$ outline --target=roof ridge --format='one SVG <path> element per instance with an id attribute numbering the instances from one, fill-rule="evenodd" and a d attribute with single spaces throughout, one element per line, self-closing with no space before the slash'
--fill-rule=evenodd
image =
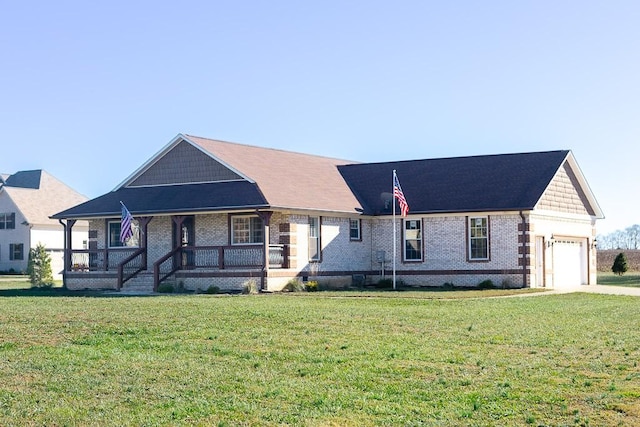
<path id="1" fill-rule="evenodd" d="M 183 134 L 189 138 L 196 138 L 214 142 L 233 145 L 264 150 L 292 154 L 301 155 L 301 156 L 338 161 L 353 164 L 362 163 L 357 161 L 341 158 L 323 155 L 316 154 L 306 153 L 299 151 L 289 150 L 280 148 L 266 147 L 253 144 L 248 144 L 211 138 L 188 134 Z"/>
<path id="2" fill-rule="evenodd" d="M 455 159 L 455 160 L 479 158 L 503 157 L 512 156 L 517 156 L 537 154 L 558 153 L 568 153 L 572 151 L 568 149 L 560 149 L 556 150 L 535 151 L 525 152 L 500 153 L 488 154 L 483 154 L 460 156 L 437 157 L 417 159 L 396 160 L 372 162 L 360 162 L 357 164 L 377 165 L 407 163 L 440 160 L 450 160 Z"/>

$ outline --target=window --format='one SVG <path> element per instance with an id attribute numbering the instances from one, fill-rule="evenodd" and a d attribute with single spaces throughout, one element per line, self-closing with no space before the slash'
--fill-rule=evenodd
<path id="1" fill-rule="evenodd" d="M 22 243 L 18 243 L 16 244 L 10 244 L 10 252 L 9 257 L 10 255 L 10 260 L 24 260 L 23 244 Z"/>
<path id="2" fill-rule="evenodd" d="M 469 260 L 489 260 L 488 233 L 488 217 L 477 217 L 469 219 Z"/>
<path id="3" fill-rule="evenodd" d="M 358 241 L 362 240 L 361 235 L 361 220 L 359 219 L 351 219 L 349 220 L 350 228 L 350 240 L 354 241 Z"/>
<path id="4" fill-rule="evenodd" d="M 0 229 L 15 229 L 15 213 L 0 213 Z"/>
<path id="5" fill-rule="evenodd" d="M 320 223 L 320 217 L 309 217 L 309 261 L 321 261 Z"/>
<path id="6" fill-rule="evenodd" d="M 126 242 L 121 242 L 120 239 L 121 223 L 118 219 L 118 221 L 112 221 L 108 222 L 108 248 L 127 247 L 139 247 L 139 231 L 137 219 L 132 221 L 132 226 L 133 236 Z"/>
<path id="7" fill-rule="evenodd" d="M 264 243 L 264 227 L 262 219 L 257 216 L 252 216 L 246 215 L 244 216 L 234 216 L 231 220 L 231 241 L 233 245 L 254 244 Z"/>
<path id="8" fill-rule="evenodd" d="M 404 261 L 422 261 L 422 233 L 421 227 L 422 223 L 421 220 L 404 220 L 404 231 L 403 235 L 404 243 Z"/>

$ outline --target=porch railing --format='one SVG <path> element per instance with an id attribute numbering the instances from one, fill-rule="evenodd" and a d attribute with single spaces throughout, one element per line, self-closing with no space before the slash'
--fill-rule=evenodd
<path id="1" fill-rule="evenodd" d="M 69 271 L 116 271 L 119 265 L 133 254 L 140 251 L 141 248 L 133 247 L 134 248 L 102 249 L 93 249 L 71 250 Z"/>
<path id="2" fill-rule="evenodd" d="M 136 276 L 140 272 L 147 269 L 147 253 L 146 248 L 140 248 L 135 252 L 118 264 L 118 280 L 117 289 L 120 290 L 123 284 L 128 280 Z"/>
<path id="3" fill-rule="evenodd" d="M 248 245 L 246 246 L 187 246 L 174 249 L 154 263 L 154 291 L 166 279 L 179 270 L 202 269 L 214 269 L 218 270 L 234 268 L 262 268 L 264 261 L 264 250 L 262 245 Z M 286 268 L 288 255 L 287 247 L 283 245 L 269 245 L 269 268 Z"/>

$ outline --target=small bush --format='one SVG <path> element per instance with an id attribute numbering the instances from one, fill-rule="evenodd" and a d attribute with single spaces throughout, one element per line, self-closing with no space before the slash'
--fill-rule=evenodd
<path id="1" fill-rule="evenodd" d="M 173 293 L 174 291 L 174 286 L 171 284 L 166 283 L 158 285 L 158 288 L 157 292 L 160 293 Z"/>
<path id="2" fill-rule="evenodd" d="M 454 289 L 455 287 L 456 286 L 452 283 L 450 282 L 446 282 L 441 286 L 445 289 Z"/>
<path id="3" fill-rule="evenodd" d="M 218 286 L 212 285 L 211 284 L 204 292 L 204 293 L 209 294 L 218 294 L 220 293 L 220 289 Z"/>
<path id="4" fill-rule="evenodd" d="M 284 285 L 283 291 L 292 292 L 300 292 L 304 290 L 305 288 L 302 282 L 296 278 L 294 278 L 289 280 L 285 286 Z"/>
<path id="5" fill-rule="evenodd" d="M 488 279 L 483 281 L 478 284 L 478 288 L 483 289 L 494 289 L 495 287 L 495 286 L 492 280 Z"/>
<path id="6" fill-rule="evenodd" d="M 258 282 L 254 279 L 249 279 L 244 282 L 242 288 L 242 293 L 245 294 L 258 294 L 259 292 L 259 287 Z"/>
<path id="7" fill-rule="evenodd" d="M 305 285 L 305 290 L 308 292 L 315 292 L 319 291 L 319 285 L 317 281 L 308 281 Z"/>

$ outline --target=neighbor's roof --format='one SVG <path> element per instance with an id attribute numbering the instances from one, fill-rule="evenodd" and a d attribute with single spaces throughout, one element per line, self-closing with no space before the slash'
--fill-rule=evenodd
<path id="1" fill-rule="evenodd" d="M 338 168 L 363 206 L 366 214 L 375 215 L 391 213 L 392 173 L 396 172 L 411 213 L 468 212 L 530 210 L 534 208 L 566 159 L 574 161 L 569 150 L 513 154 L 489 155 L 350 165 L 339 166 Z M 597 204 L 594 209 L 599 212 Z"/>
<path id="2" fill-rule="evenodd" d="M 36 225 L 45 225 L 52 224 L 59 225 L 57 221 L 50 218 L 51 215 L 62 210 L 86 201 L 87 197 L 82 195 L 43 170 L 34 170 L 30 171 L 21 171 L 9 176 L 2 187 L 2 191 L 6 193 L 24 216 L 29 224 Z"/>

